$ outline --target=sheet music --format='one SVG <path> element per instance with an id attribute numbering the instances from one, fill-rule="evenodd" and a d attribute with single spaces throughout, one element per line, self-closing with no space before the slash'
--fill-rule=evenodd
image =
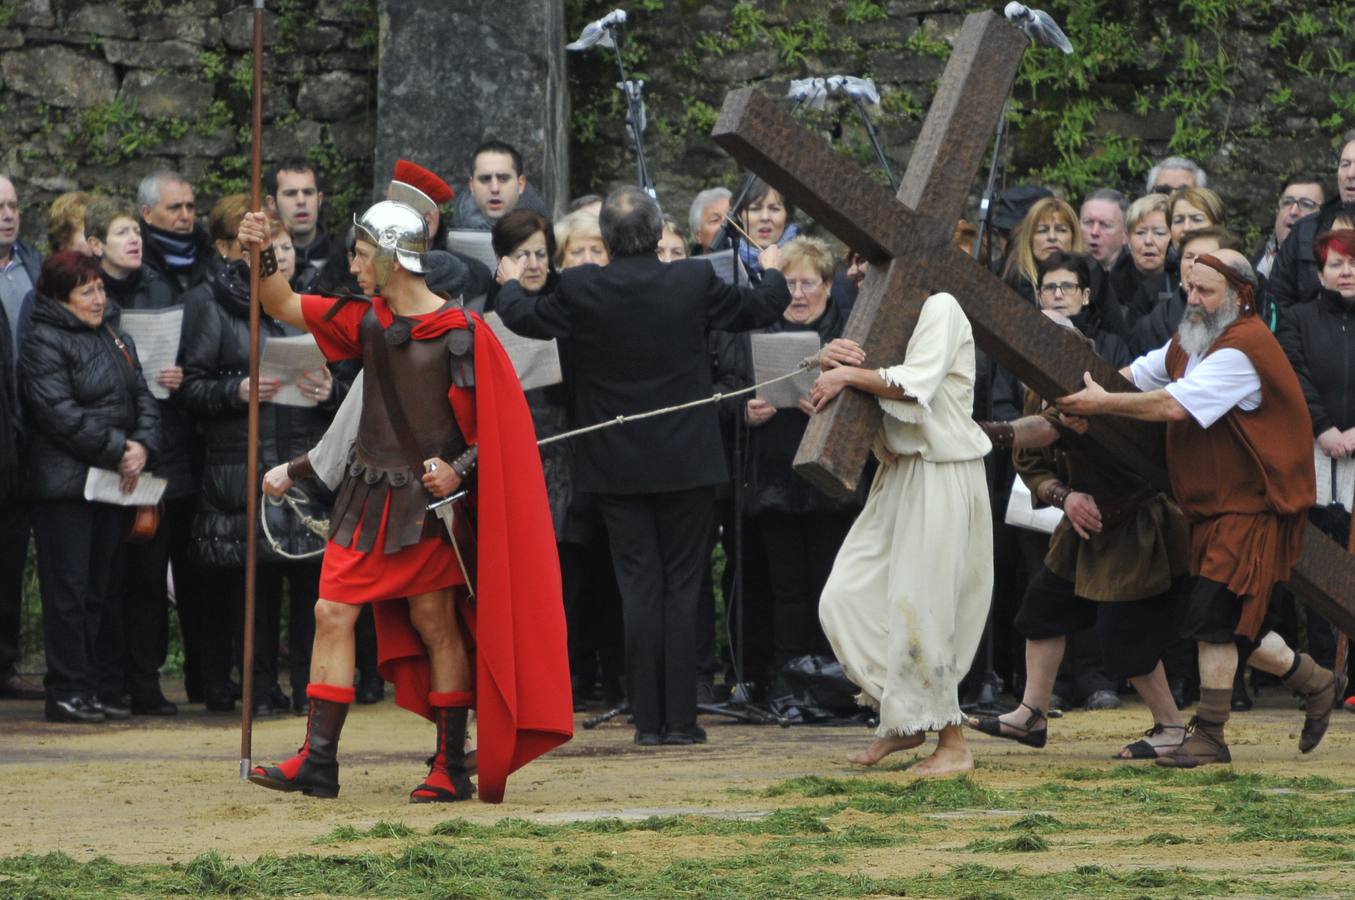
<path id="1" fill-rule="evenodd" d="M 755 384 L 795 371 L 806 357 L 816 355 L 821 347 L 818 333 L 810 331 L 750 335 Z M 778 408 L 797 407 L 801 397 L 808 394 L 820 372 L 816 367 L 801 372 L 795 377 L 760 388 L 755 395 Z"/>
<path id="2" fill-rule="evenodd" d="M 265 340 L 260 361 L 260 378 L 270 377 L 280 379 L 282 386 L 271 402 L 282 405 L 305 407 L 313 407 L 317 405 L 313 397 L 305 396 L 296 384 L 304 372 L 314 372 L 324 366 L 326 361 L 313 336 L 308 334 L 289 337 L 270 337 Z"/>
<path id="3" fill-rule="evenodd" d="M 473 257 L 486 265 L 492 273 L 497 269 L 498 260 L 492 248 L 490 231 L 461 230 L 452 230 L 447 233 L 447 245 L 448 249 Z"/>
<path id="4" fill-rule="evenodd" d="M 1051 506 L 1038 509 L 1033 508 L 1032 500 L 1027 486 L 1021 477 L 1015 476 L 1004 519 L 1006 524 L 1046 534 L 1052 534 L 1064 515 L 1062 511 Z"/>
<path id="5" fill-rule="evenodd" d="M 159 400 L 169 399 L 170 392 L 156 381 L 161 370 L 175 365 L 179 346 L 183 314 L 183 305 L 157 310 L 123 310 L 119 327 L 132 338 L 150 393 Z"/>
<path id="6" fill-rule="evenodd" d="M 1349 458 L 1333 460 L 1325 456 L 1315 443 L 1314 448 L 1314 456 L 1316 480 L 1316 506 L 1325 506 L 1332 501 L 1332 465 L 1335 464 L 1336 487 L 1336 499 L 1348 510 L 1355 509 L 1355 459 Z"/>
<path id="7" fill-rule="evenodd" d="M 115 471 L 90 467 L 84 489 L 84 496 L 86 500 L 124 506 L 152 505 L 159 502 L 167 487 L 168 480 L 144 473 L 139 477 L 136 486 L 131 493 L 123 493 L 121 489 L 121 475 Z"/>
<path id="8" fill-rule="evenodd" d="M 503 345 L 513 364 L 524 390 L 539 388 L 561 383 L 562 378 L 557 340 L 540 340 L 518 335 L 508 328 L 497 313 L 489 312 L 484 315 L 485 322 Z"/>

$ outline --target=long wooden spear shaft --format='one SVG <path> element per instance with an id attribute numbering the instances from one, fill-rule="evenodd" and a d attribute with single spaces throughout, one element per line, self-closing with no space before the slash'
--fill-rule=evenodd
<path id="1" fill-rule="evenodd" d="M 242 660 L 242 700 L 240 778 L 247 779 L 251 768 L 252 742 L 254 627 L 256 612 L 256 577 L 258 508 L 260 487 L 255 482 L 259 475 L 260 257 L 260 246 L 256 243 L 250 247 L 249 291 L 250 295 L 250 350 L 247 431 L 246 543 L 244 617 Z M 258 213 L 261 209 L 262 122 L 262 68 L 264 0 L 254 0 L 253 39 L 253 84 L 251 134 L 252 141 L 251 210 Z"/>

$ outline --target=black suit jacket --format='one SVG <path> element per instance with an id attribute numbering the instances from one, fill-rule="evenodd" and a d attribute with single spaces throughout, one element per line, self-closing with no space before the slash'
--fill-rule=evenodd
<path id="1" fill-rule="evenodd" d="M 573 342 L 575 422 L 580 426 L 707 397 L 713 393 L 708 337 L 711 330 L 738 331 L 769 325 L 779 318 L 791 299 L 780 271 L 770 271 L 756 289 L 725 285 L 706 261 L 695 259 L 664 263 L 652 254 L 618 258 L 606 267 L 587 265 L 562 271 L 558 287 L 552 292 L 528 297 L 514 280 L 498 292 L 494 306 L 506 325 L 518 334 L 538 338 L 568 338 Z M 711 404 L 598 431 L 576 439 L 576 481 L 579 491 L 624 494 L 676 491 L 717 484 L 728 479 L 715 404 Z"/>

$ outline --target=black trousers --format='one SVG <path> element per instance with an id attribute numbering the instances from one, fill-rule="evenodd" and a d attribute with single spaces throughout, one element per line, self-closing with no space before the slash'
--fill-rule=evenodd
<path id="1" fill-rule="evenodd" d="M 82 501 L 42 501 L 32 504 L 31 513 L 38 554 L 38 567 L 43 607 L 43 629 L 47 668 L 44 682 L 48 698 L 62 701 L 99 692 L 97 641 L 104 612 L 121 572 L 127 512 L 123 507 Z"/>
<path id="2" fill-rule="evenodd" d="M 829 646 L 819 623 L 818 612 L 819 599 L 840 547 L 856 516 L 853 512 L 787 513 L 769 511 L 761 514 L 753 521 L 766 553 L 772 603 L 771 622 L 745 622 L 745 626 L 770 630 L 772 636 L 774 675 L 790 659 L 807 654 L 829 652 Z"/>
<path id="3" fill-rule="evenodd" d="M 596 529 L 586 543 L 562 543 L 558 544 L 573 691 L 578 699 L 587 699 L 600 679 L 607 702 L 619 702 L 624 671 L 624 639 L 622 603 L 607 537 L 603 529 Z"/>
<path id="4" fill-rule="evenodd" d="M 23 576 L 28 550 L 30 525 L 28 505 L 17 497 L 9 497 L 0 502 L 0 680 L 13 673 L 19 660 L 21 620 L 23 596 Z"/>
<path id="5" fill-rule="evenodd" d="M 277 685 L 280 653 L 281 612 L 284 601 L 289 604 L 288 653 L 292 692 L 303 695 L 308 682 L 311 651 L 314 639 L 314 609 L 318 596 L 319 566 L 312 562 L 260 563 L 256 573 L 253 676 L 255 697 L 260 700 L 267 698 L 272 688 Z M 242 664 L 244 624 L 244 573 L 243 568 L 210 570 L 207 611 L 209 641 L 204 648 L 204 681 L 207 689 L 219 691 L 225 688 L 232 668 Z"/>
<path id="6" fill-rule="evenodd" d="M 638 732 L 658 732 L 664 725 L 670 730 L 686 728 L 696 723 L 696 607 L 714 513 L 714 487 L 681 491 L 632 495 L 599 495 L 599 502 L 605 521 L 623 605 L 628 696 Z"/>
<path id="7" fill-rule="evenodd" d="M 164 663 L 168 648 L 168 600 L 167 577 L 171 557 L 176 549 L 186 552 L 195 498 L 190 497 L 167 501 L 159 528 L 150 542 L 126 545 L 122 578 L 112 591 L 99 634 L 100 693 L 106 695 L 130 694 L 134 699 L 154 699 L 159 693 L 159 670 Z M 187 566 L 180 568 L 176 561 L 176 599 L 191 605 L 194 587 Z M 189 659 L 190 642 L 185 638 L 185 659 Z"/>

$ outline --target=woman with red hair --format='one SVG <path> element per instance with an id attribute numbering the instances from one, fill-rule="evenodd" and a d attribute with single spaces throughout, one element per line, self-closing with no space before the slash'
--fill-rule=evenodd
<path id="1" fill-rule="evenodd" d="M 1355 456 L 1355 392 L 1349 389 L 1355 382 L 1355 229 L 1338 229 L 1321 234 L 1313 242 L 1321 289 L 1314 301 L 1282 307 L 1277 336 L 1297 374 L 1312 419 L 1317 467 L 1317 506 L 1324 506 L 1334 500 L 1349 510 L 1355 507 L 1350 485 L 1335 475 L 1341 469 L 1340 462 Z M 1310 653 L 1321 666 L 1331 668 L 1335 657 L 1335 635 L 1330 625 L 1311 608 L 1307 610 Z"/>
<path id="2" fill-rule="evenodd" d="M 31 329 L 25 338 L 19 363 L 19 384 L 27 430 L 27 453 L 24 482 L 30 499 L 37 549 L 46 660 L 46 719 L 58 722 L 95 722 L 130 716 L 129 708 L 100 702 L 96 643 L 104 610 L 119 573 L 127 524 L 127 508 L 84 499 L 84 488 L 90 468 L 118 471 L 124 493 L 133 490 L 140 475 L 154 465 L 158 443 L 158 412 L 140 368 L 132 342 L 105 316 L 107 305 L 98 259 L 66 249 L 45 260 L 37 284 Z"/>

